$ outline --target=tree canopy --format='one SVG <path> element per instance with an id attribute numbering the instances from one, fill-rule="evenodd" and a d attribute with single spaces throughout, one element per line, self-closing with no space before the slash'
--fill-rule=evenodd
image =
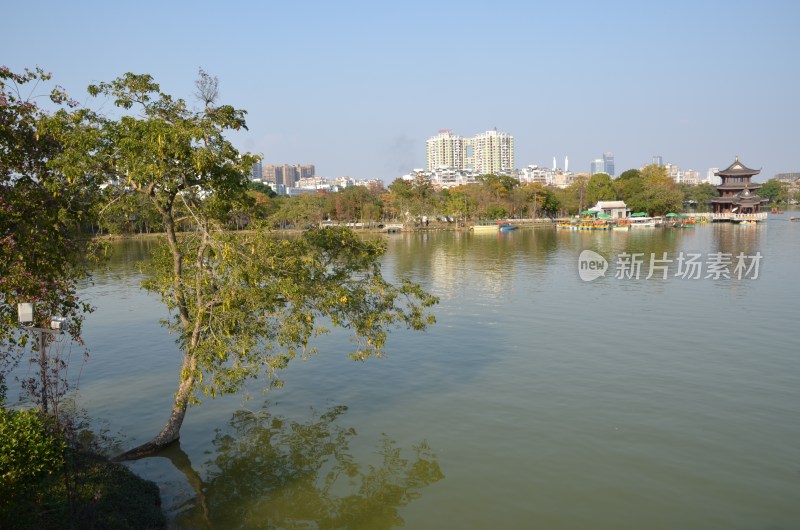
<path id="1" fill-rule="evenodd" d="M 0 66 L 0 399 L 3 393 L 3 373 L 16 362 L 21 351 L 16 347 L 26 342 L 26 335 L 19 335 L 16 305 L 21 302 L 36 303 L 35 325 L 45 326 L 53 315 L 67 318 L 67 332 L 75 339 L 79 338 L 83 316 L 91 307 L 77 298 L 76 283 L 88 274 L 91 243 L 82 236 L 82 228 L 91 222 L 99 175 L 96 171 L 81 171 L 72 162 L 79 162 L 86 168 L 92 167 L 94 150 L 91 142 L 85 144 L 83 150 L 70 151 L 77 135 L 95 141 L 99 131 L 93 126 L 94 115 L 71 100 L 62 87 L 54 86 L 47 95 L 51 111 L 38 105 L 39 90 L 50 82 L 51 75 L 38 68 L 17 73 Z"/>
<path id="2" fill-rule="evenodd" d="M 762 197 L 767 199 L 771 202 L 776 203 L 787 202 L 789 198 L 789 194 L 786 186 L 778 179 L 772 178 L 763 183 L 761 187 L 758 191 L 758 194 Z"/>
<path id="3" fill-rule="evenodd" d="M 600 201 L 614 200 L 618 198 L 614 188 L 611 177 L 605 173 L 597 173 L 591 176 L 587 184 L 587 199 L 589 204 L 595 204 Z"/>

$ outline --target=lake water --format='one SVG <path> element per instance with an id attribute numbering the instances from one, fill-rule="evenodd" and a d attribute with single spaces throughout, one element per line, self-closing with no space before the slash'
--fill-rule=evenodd
<path id="1" fill-rule="evenodd" d="M 800 529 L 800 283 L 800 225 L 778 216 L 759 226 L 701 225 L 693 229 L 644 229 L 625 232 L 566 232 L 532 227 L 497 236 L 454 232 L 390 235 L 385 267 L 387 274 L 413 278 L 442 299 L 434 310 L 439 322 L 425 333 L 399 331 L 390 335 L 386 358 L 357 363 L 347 359 L 347 336 L 337 332 L 318 342 L 320 354 L 306 362 L 297 360 L 283 374 L 286 386 L 263 395 L 256 384 L 243 395 L 207 401 L 189 411 L 179 446 L 164 455 L 128 464 L 137 473 L 160 484 L 165 510 L 175 528 L 546 528 L 551 529 L 694 528 Z M 83 292 L 98 309 L 86 320 L 85 337 L 92 356 L 82 373 L 79 403 L 98 424 L 123 435 L 126 448 L 147 440 L 163 426 L 177 381 L 180 357 L 173 340 L 157 323 L 166 313 L 157 301 L 140 290 L 134 262 L 147 254 L 148 241 L 117 243 L 110 268 Z M 731 278 L 677 278 L 679 256 L 699 253 L 706 268 L 716 252 L 732 256 Z M 606 275 L 588 283 L 579 278 L 578 259 L 583 250 L 592 250 L 610 262 Z M 641 253 L 645 261 L 640 278 L 616 278 L 623 253 Z M 668 277 L 646 278 L 650 254 L 668 259 Z M 762 257 L 740 280 L 734 272 L 737 254 Z"/>

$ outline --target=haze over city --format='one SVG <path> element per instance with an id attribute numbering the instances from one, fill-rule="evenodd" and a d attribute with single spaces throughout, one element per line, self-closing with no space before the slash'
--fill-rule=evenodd
<path id="1" fill-rule="evenodd" d="M 781 172 L 800 171 L 797 154 L 800 70 L 797 65 L 795 27 L 800 17 L 800 4 L 788 1 L 704 1 L 652 4 L 645 2 L 413 2 L 285 2 L 224 4 L 205 2 L 78 3 L 67 7 L 61 2 L 33 2 L 5 5 L 1 64 L 16 71 L 40 65 L 84 105 L 100 106 L 85 93 L 89 83 L 111 80 L 128 71 L 151 74 L 167 93 L 191 101 L 199 66 L 220 79 L 220 101 L 248 111 L 248 130 L 232 137 L 240 149 L 262 154 L 266 163 L 315 164 L 318 175 L 393 180 L 414 168 L 425 168 L 425 140 L 446 128 L 468 137 L 494 128 L 514 135 L 516 166 L 561 164 L 568 155 L 571 172 L 589 172 L 591 161 L 610 151 L 615 154 L 617 173 L 650 163 L 654 155 L 704 176 L 709 167 L 727 167 L 737 154 L 750 167 L 761 168 L 761 181 Z"/>

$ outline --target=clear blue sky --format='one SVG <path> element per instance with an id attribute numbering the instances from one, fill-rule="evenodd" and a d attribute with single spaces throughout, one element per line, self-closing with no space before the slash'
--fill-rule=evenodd
<path id="1" fill-rule="evenodd" d="M 763 168 L 761 181 L 785 171 L 800 171 L 800 42 L 796 33 L 800 17 L 800 1 L 526 1 L 323 1 L 207 2 L 203 1 L 63 2 L 30 0 L 5 4 L 0 35 L 0 62 L 15 70 L 40 65 L 81 102 L 91 103 L 84 89 L 91 82 L 111 80 L 125 72 L 149 73 L 171 94 L 191 100 L 198 66 L 220 79 L 221 101 L 248 110 L 249 132 L 233 136 L 238 148 L 262 154 L 266 163 L 314 163 L 320 176 L 393 179 L 415 167 L 425 167 L 425 140 L 445 128 L 467 136 L 495 128 L 515 135 L 516 165 L 551 165 L 557 155 L 560 167 L 568 154 L 571 171 L 588 171 L 590 162 L 606 151 L 615 152 L 617 172 L 649 163 L 653 155 L 704 175 L 708 167 L 726 167 L 737 155 L 750 167 Z"/>

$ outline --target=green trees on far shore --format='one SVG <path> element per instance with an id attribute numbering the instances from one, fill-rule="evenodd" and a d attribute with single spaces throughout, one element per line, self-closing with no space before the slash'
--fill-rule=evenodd
<path id="1" fill-rule="evenodd" d="M 640 169 L 629 169 L 615 179 L 603 173 L 592 175 L 576 175 L 567 187 L 559 188 L 538 183 L 522 183 L 509 176 L 484 175 L 475 183 L 436 190 L 431 183 L 420 176 L 412 180 L 396 179 L 383 190 L 357 186 L 334 192 L 326 191 L 313 192 L 291 197 L 277 195 L 264 183 L 250 182 L 251 201 L 242 203 L 223 220 L 226 229 L 239 230 L 257 224 L 279 229 L 318 226 L 324 221 L 342 224 L 392 222 L 418 224 L 422 218 L 472 222 L 481 219 L 520 218 L 549 218 L 572 215 L 591 207 L 599 201 L 622 200 L 633 211 L 641 211 L 656 215 L 687 210 L 701 212 L 708 212 L 708 201 L 718 195 L 716 188 L 706 183 L 695 185 L 677 184 L 667 175 L 664 167 L 651 165 Z M 109 200 L 98 208 L 95 232 L 105 234 L 136 234 L 158 232 L 158 223 L 154 222 L 155 210 L 144 201 L 131 198 L 114 202 L 110 200 L 116 192 L 113 187 L 105 190 Z M 775 203 L 784 203 L 793 198 L 784 184 L 772 179 L 763 184 L 759 194 Z M 178 224 L 182 230 L 194 230 L 194 219 L 185 215 Z"/>

